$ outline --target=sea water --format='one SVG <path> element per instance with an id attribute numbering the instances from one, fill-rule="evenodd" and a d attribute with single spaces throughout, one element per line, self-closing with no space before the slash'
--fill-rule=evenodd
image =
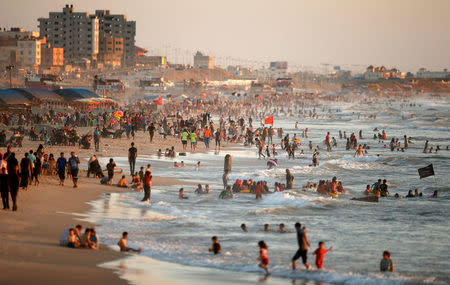
<path id="1" fill-rule="evenodd" d="M 268 170 L 265 159 L 258 159 L 256 148 L 240 146 L 229 151 L 194 153 L 172 159 L 140 155 L 137 161 L 137 168 L 151 163 L 152 175 L 210 184 L 211 195 L 194 195 L 195 186 L 178 185 L 167 187 L 156 186 L 152 189 L 151 203 L 140 202 L 143 192 L 111 193 L 101 200 L 92 202 L 93 208 L 90 218 L 101 225 L 97 230 L 101 235 L 102 242 L 115 246 L 123 230 L 130 233 L 129 246 L 144 248 L 142 255 L 169 262 L 192 266 L 247 272 L 261 272 L 257 265 L 258 251 L 257 242 L 262 239 L 269 245 L 270 270 L 273 276 L 294 279 L 298 278 L 340 284 L 403 284 L 426 283 L 446 284 L 450 282 L 449 217 L 450 151 L 444 150 L 450 143 L 450 104 L 449 99 L 431 100 L 414 100 L 416 106 L 401 107 L 399 103 L 375 103 L 369 106 L 349 103 L 336 103 L 335 109 L 342 110 L 332 114 L 333 118 L 308 119 L 282 116 L 275 117 L 275 127 L 283 127 L 285 133 L 301 137 L 301 129 L 309 127 L 309 137 L 301 140 L 305 156 L 297 155 L 296 160 L 288 160 L 286 153 L 278 148 L 278 167 Z M 231 185 L 236 178 L 267 181 L 272 192 L 274 182 L 285 182 L 285 169 L 290 169 L 295 178 L 294 189 L 263 196 L 263 200 L 256 200 L 253 194 L 237 194 L 231 200 L 221 200 L 217 198 L 223 188 L 221 178 L 226 153 L 232 156 Z M 294 226 L 297 221 L 306 227 L 310 243 L 309 262 L 314 265 L 313 252 L 320 240 L 335 248 L 325 256 L 324 270 L 291 270 L 291 259 L 298 248 Z M 334 175 L 349 193 L 334 199 L 301 189 L 307 181 L 331 180 Z M 352 201 L 351 197 L 361 197 L 366 185 L 375 183 L 378 179 L 387 179 L 391 198 L 381 198 L 379 203 Z M 353 157 L 354 151 L 345 151 L 345 139 L 339 139 L 338 130 L 349 134 L 363 131 L 363 139 L 357 142 L 371 146 L 366 156 L 358 158 Z M 403 145 L 403 134 L 412 137 L 410 148 L 404 152 L 384 148 L 393 136 L 399 138 Z M 379 273 L 379 264 L 384 250 L 389 250 L 395 265 L 395 274 Z M 311 152 L 308 146 L 309 140 L 320 146 L 319 167 L 311 167 Z M 322 143 L 328 130 L 338 141 L 338 148 L 328 153 Z M 436 176 L 419 180 L 417 169 L 433 163 Z M 216 256 L 208 252 L 213 235 L 217 235 L 222 246 L 222 254 Z M 398 193 L 403 196 L 416 188 L 423 192 L 423 197 L 408 199 L 393 199 L 393 194 Z M 434 148 L 440 144 L 441 152 L 431 154 L 422 152 L 426 138 Z M 375 127 L 386 132 L 389 140 L 381 142 L 373 137 Z M 114 158 L 118 166 L 128 170 L 126 158 Z M 178 189 L 184 187 L 187 200 L 178 200 Z M 363 116 L 358 120 L 358 114 L 377 113 L 376 121 Z M 184 168 L 173 168 L 173 161 L 183 161 L 188 165 Z M 286 224 L 287 233 L 277 233 L 279 223 Z M 436 189 L 440 196 L 436 199 L 427 197 Z M 246 234 L 239 228 L 244 222 L 250 231 Z M 270 224 L 271 232 L 263 232 L 263 224 Z M 197 171 L 194 166 L 199 160 L 201 165 Z M 299 129 L 294 129 L 295 121 L 299 121 Z M 100 161 L 105 164 L 108 158 Z M 299 259 L 298 266 L 303 267 Z"/>

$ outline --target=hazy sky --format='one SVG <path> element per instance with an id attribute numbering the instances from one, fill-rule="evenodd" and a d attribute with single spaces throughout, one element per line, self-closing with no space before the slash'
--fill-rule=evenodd
<path id="1" fill-rule="evenodd" d="M 168 61 L 192 61 L 192 55 L 195 50 L 201 50 L 215 56 L 218 63 L 259 65 L 272 60 L 289 60 L 290 69 L 319 67 L 325 71 L 323 64 L 338 65 L 352 69 L 361 69 L 369 64 L 401 67 L 402 70 L 416 71 L 421 66 L 433 69 L 450 68 L 450 0 L 182 0 L 145 0 L 141 1 L 125 0 L 2 0 L 0 6 L 0 27 L 21 26 L 28 30 L 38 30 L 37 17 L 48 17 L 48 11 L 61 11 L 65 4 L 73 4 L 76 11 L 85 11 L 91 13 L 96 9 L 106 9 L 116 14 L 126 14 L 129 20 L 135 20 L 137 24 L 136 44 L 150 50 L 151 54 L 168 54 Z"/>

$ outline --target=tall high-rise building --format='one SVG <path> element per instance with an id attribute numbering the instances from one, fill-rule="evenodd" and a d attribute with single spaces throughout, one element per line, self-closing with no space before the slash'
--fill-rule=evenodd
<path id="1" fill-rule="evenodd" d="M 108 45 L 104 43 L 109 40 L 107 39 L 114 38 L 123 38 L 122 66 L 132 66 L 136 64 L 135 47 L 136 23 L 135 21 L 128 21 L 126 15 L 118 14 L 110 14 L 110 10 L 96 10 L 95 15 L 91 15 L 91 18 L 97 18 L 99 21 L 99 53 L 105 53 L 108 51 L 104 49 Z"/>
<path id="2" fill-rule="evenodd" d="M 47 37 L 47 42 L 51 44 L 51 46 L 58 48 L 64 48 L 64 58 L 70 63 L 76 63 L 81 60 L 86 59 L 92 61 L 96 61 L 99 50 L 99 20 L 85 12 L 75 12 L 73 6 L 74 5 L 66 5 L 61 12 L 49 12 L 49 18 L 39 18 L 40 37 Z"/>

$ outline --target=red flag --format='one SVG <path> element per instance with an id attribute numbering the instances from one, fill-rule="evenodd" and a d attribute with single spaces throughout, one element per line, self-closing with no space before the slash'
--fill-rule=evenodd
<path id="1" fill-rule="evenodd" d="M 264 122 L 265 124 L 269 124 L 273 125 L 273 116 L 271 116 L 267 118 L 266 117 Z"/>

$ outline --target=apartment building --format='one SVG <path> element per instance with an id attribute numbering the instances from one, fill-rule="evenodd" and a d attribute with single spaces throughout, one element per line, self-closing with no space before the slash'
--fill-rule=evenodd
<path id="1" fill-rule="evenodd" d="M 96 61 L 99 50 L 99 21 L 95 16 L 91 17 L 87 12 L 75 12 L 73 6 L 74 5 L 66 5 L 61 12 L 50 12 L 48 18 L 39 18 L 40 37 L 47 37 L 47 42 L 56 48 L 64 48 L 64 56 L 68 63 L 76 63 L 83 60 Z"/>
<path id="2" fill-rule="evenodd" d="M 94 15 L 90 16 L 93 18 L 97 18 L 99 21 L 99 53 L 103 53 L 107 52 L 105 43 L 108 39 L 113 38 L 123 38 L 122 66 L 134 66 L 136 63 L 136 58 L 134 49 L 135 45 L 136 25 L 136 21 L 128 21 L 126 15 L 120 14 L 111 14 L 109 10 L 96 10 Z"/>
<path id="3" fill-rule="evenodd" d="M 109 37 L 105 37 L 101 43 L 100 48 L 99 58 L 99 62 L 103 63 L 104 66 L 113 67 L 120 67 L 122 64 L 122 59 L 124 48 L 123 39 L 121 38 Z"/>
<path id="4" fill-rule="evenodd" d="M 194 68 L 205 69 L 214 69 L 214 60 L 212 56 L 208 56 L 204 54 L 199 51 L 197 51 L 197 52 L 194 56 Z"/>
<path id="5" fill-rule="evenodd" d="M 22 40 L 18 40 L 17 43 L 17 57 L 18 63 L 19 63 L 26 66 L 39 66 L 41 63 L 41 41 L 38 39 L 24 39 Z"/>
<path id="6" fill-rule="evenodd" d="M 61 48 L 52 47 L 50 43 L 46 43 L 48 44 L 42 44 L 41 47 L 41 67 L 44 68 L 60 67 L 64 65 L 64 50 L 65 49 Z"/>

